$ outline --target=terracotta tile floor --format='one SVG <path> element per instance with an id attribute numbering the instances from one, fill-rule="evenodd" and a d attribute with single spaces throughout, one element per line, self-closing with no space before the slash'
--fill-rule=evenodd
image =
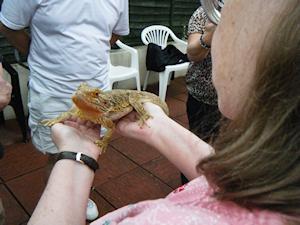
<path id="1" fill-rule="evenodd" d="M 147 199 L 154 199 L 163 197 L 180 185 L 180 173 L 174 166 L 154 149 L 140 142 L 115 135 L 111 142 L 107 153 L 100 158 L 100 169 L 95 176 L 94 187 L 90 197 L 95 200 L 99 208 L 101 215 L 130 203 L 136 202 Z M 34 149 L 31 142 L 25 144 L 21 142 L 21 137 L 19 129 L 14 120 L 10 120 L 0 127 L 0 142 L 5 145 L 6 152 L 5 156 L 0 162 L 0 197 L 3 201 L 6 212 L 6 225 L 25 225 L 33 211 L 38 201 L 45 186 L 46 178 L 46 170 L 47 158 Z M 166 101 L 170 109 L 170 116 L 185 127 L 188 127 L 185 103 L 187 95 L 184 78 L 180 77 L 172 81 L 168 88 L 167 97 Z M 149 86 L 148 90 L 157 94 L 158 84 Z"/>

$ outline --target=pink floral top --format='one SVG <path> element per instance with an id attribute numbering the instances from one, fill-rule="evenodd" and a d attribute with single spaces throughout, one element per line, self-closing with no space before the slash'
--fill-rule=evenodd
<path id="1" fill-rule="evenodd" d="M 278 214 L 263 210 L 250 210 L 243 208 L 232 202 L 219 201 L 212 197 L 213 192 L 212 188 L 208 185 L 206 178 L 202 176 L 177 189 L 171 193 L 164 199 L 152 200 L 145 201 L 135 204 L 126 206 L 104 216 L 91 224 L 92 225 L 161 225 L 172 225 L 176 224 L 185 225 L 198 225 L 202 224 L 209 225 L 283 225 L 283 222 L 280 215 Z"/>

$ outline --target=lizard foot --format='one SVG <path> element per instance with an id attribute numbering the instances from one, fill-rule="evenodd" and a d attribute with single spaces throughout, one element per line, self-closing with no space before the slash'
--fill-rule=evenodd
<path id="1" fill-rule="evenodd" d="M 50 127 L 54 125 L 55 124 L 60 122 L 60 120 L 55 118 L 56 119 L 47 119 L 43 120 L 40 122 L 43 126 L 47 126 Z"/>
<path id="2" fill-rule="evenodd" d="M 145 125 L 149 127 L 146 122 L 149 118 L 153 118 L 149 115 L 147 114 L 143 116 L 142 117 L 141 115 L 138 121 L 138 125 L 141 127 L 143 127 L 143 125 Z"/>
<path id="3" fill-rule="evenodd" d="M 73 114 L 70 112 L 67 112 L 63 113 L 57 117 L 52 119 L 46 119 L 41 121 L 40 123 L 45 126 L 49 126 L 50 127 L 57 123 L 59 123 L 66 120 L 72 116 Z"/>
<path id="4" fill-rule="evenodd" d="M 95 144 L 99 149 L 102 155 L 103 152 L 104 154 L 108 146 L 108 143 L 105 142 L 101 140 L 97 140 L 94 142 Z"/>

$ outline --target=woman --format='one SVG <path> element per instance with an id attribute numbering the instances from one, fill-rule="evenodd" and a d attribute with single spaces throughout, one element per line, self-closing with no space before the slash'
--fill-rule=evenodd
<path id="1" fill-rule="evenodd" d="M 222 113 L 233 121 L 228 127 L 222 129 L 221 134 L 213 148 L 166 116 L 158 106 L 147 103 L 144 108 L 154 117 L 147 121 L 147 125 L 140 129 L 133 112 L 118 122 L 117 129 L 122 135 L 135 138 L 155 147 L 180 169 L 192 181 L 163 199 L 147 201 L 124 207 L 106 215 L 93 223 L 93 225 L 104 224 L 262 224 L 299 224 L 300 200 L 300 123 L 300 115 L 299 36 L 300 6 L 297 0 L 244 1 L 227 0 L 223 9 L 221 21 L 215 32 L 212 45 L 213 73 L 213 81 L 218 94 L 218 105 Z M 86 165 L 70 160 L 59 160 L 54 167 L 50 179 L 43 195 L 28 224 L 85 224 L 84 211 L 94 174 Z M 80 151 L 92 158 L 97 159 L 99 155 L 96 147 L 92 142 L 95 131 L 94 127 L 71 121 L 64 122 L 76 129 L 60 124 L 53 126 L 53 139 L 61 151 Z"/>
<path id="2" fill-rule="evenodd" d="M 215 138 L 218 132 L 220 116 L 221 116 L 217 105 L 217 94 L 212 82 L 212 66 L 210 48 L 214 31 L 216 26 L 209 21 L 202 7 L 199 7 L 190 18 L 188 26 L 188 36 L 187 55 L 191 62 L 186 75 L 186 82 L 188 93 L 188 97 L 186 105 L 189 124 L 189 129 L 200 137 L 204 141 L 209 142 L 211 138 Z"/>

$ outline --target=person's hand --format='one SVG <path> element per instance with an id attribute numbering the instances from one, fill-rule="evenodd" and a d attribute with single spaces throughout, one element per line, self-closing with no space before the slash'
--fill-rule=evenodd
<path id="1" fill-rule="evenodd" d="M 146 102 L 148 103 L 144 103 L 144 107 L 151 117 L 146 122 L 143 126 L 141 126 L 137 113 L 134 111 L 122 118 L 117 122 L 116 127 L 117 132 L 123 136 L 132 138 L 146 142 L 151 140 L 151 139 L 157 132 L 159 128 L 160 130 L 161 121 L 165 120 L 168 117 L 160 107 L 152 103 Z"/>
<path id="2" fill-rule="evenodd" d="M 206 44 L 211 46 L 211 44 L 214 32 L 216 28 L 216 25 L 211 22 L 208 19 L 205 25 L 205 30 L 203 36 L 204 41 Z"/>
<path id="3" fill-rule="evenodd" d="M 100 138 L 100 126 L 88 121 L 83 121 L 79 119 L 71 118 L 61 123 L 55 124 L 52 128 L 52 138 L 57 147 L 61 151 L 66 151 L 81 152 L 87 155 L 92 157 L 97 160 L 100 154 L 100 149 L 93 143 Z"/>
<path id="4" fill-rule="evenodd" d="M 11 84 L 3 79 L 3 71 L 1 63 L 0 65 L 0 110 L 1 110 L 10 102 L 11 98 L 12 87 Z"/>

